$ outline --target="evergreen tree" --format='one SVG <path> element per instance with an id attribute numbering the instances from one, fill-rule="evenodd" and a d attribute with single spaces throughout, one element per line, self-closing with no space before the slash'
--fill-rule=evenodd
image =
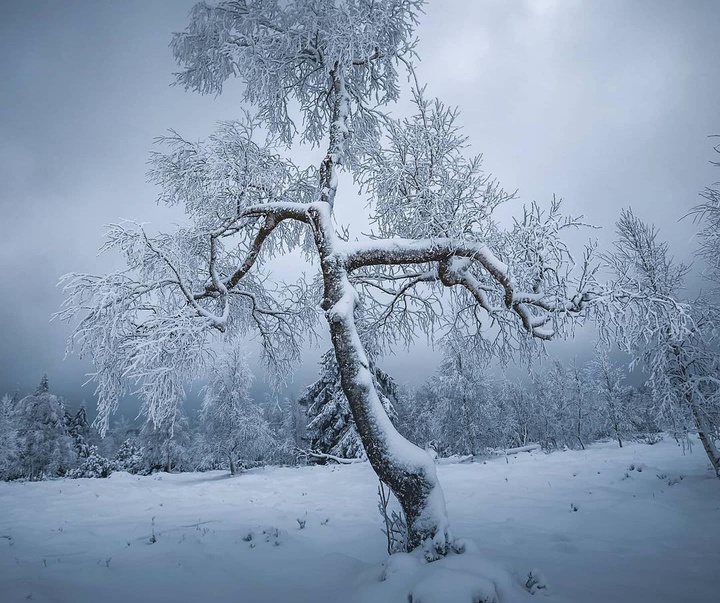
<path id="1" fill-rule="evenodd" d="M 321 357 L 320 378 L 308 387 L 298 401 L 299 406 L 305 410 L 308 421 L 304 438 L 311 450 L 344 458 L 363 458 L 365 454 L 362 443 L 356 430 L 350 407 L 340 382 L 340 375 L 334 351 L 330 350 Z M 373 380 L 383 407 L 392 421 L 396 422 L 397 418 L 394 406 L 397 402 L 397 385 L 389 375 L 371 363 L 371 369 Z"/>
<path id="2" fill-rule="evenodd" d="M 114 469 L 114 463 L 108 459 L 100 455 L 96 446 L 91 445 L 87 447 L 87 456 L 83 458 L 82 462 L 79 466 L 68 473 L 68 477 L 73 478 L 104 478 L 109 477 Z"/>
<path id="3" fill-rule="evenodd" d="M 73 416 L 67 413 L 65 419 L 68 432 L 72 439 L 74 447 L 79 459 L 87 459 L 90 455 L 90 445 L 88 441 L 90 434 L 90 426 L 87 420 L 85 405 L 83 403 L 77 413 Z"/>
<path id="4" fill-rule="evenodd" d="M 98 443 L 98 448 L 105 457 L 110 458 L 114 458 L 118 453 L 120 449 L 128 440 L 137 445 L 137 439 L 141 430 L 123 415 L 119 419 L 115 420 L 110 428 L 106 431 L 105 435 Z"/>
<path id="5" fill-rule="evenodd" d="M 48 375 L 44 375 L 35 393 L 20 399 L 16 411 L 19 440 L 19 456 L 23 475 L 32 479 L 40 479 L 46 476 L 64 475 L 74 463 L 76 457 L 72 438 L 68 432 L 65 421 L 66 412 L 62 400 L 49 392 Z"/>
<path id="6" fill-rule="evenodd" d="M 136 445 L 134 439 L 129 438 L 122 443 L 114 457 L 114 462 L 115 466 L 118 471 L 126 471 L 132 474 L 142 473 L 145 469 L 143 456 L 144 452 L 142 448 Z"/>

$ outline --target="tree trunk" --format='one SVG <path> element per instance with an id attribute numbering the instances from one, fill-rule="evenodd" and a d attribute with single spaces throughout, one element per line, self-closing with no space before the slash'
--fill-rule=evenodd
<path id="1" fill-rule="evenodd" d="M 691 392 L 686 389 L 684 396 L 691 410 L 698 432 L 699 438 L 715 472 L 716 476 L 720 478 L 720 455 L 715 445 L 713 435 L 701 408 L 699 408 Z M 680 349 L 675 345 L 673 351 L 678 362 L 683 379 L 684 384 L 688 383 L 689 379 L 687 367 L 680 360 Z"/>
<path id="2" fill-rule="evenodd" d="M 408 549 L 412 550 L 431 541 L 425 554 L 432 558 L 445 554 L 452 542 L 445 506 L 444 495 L 436 475 L 435 465 L 428 453 L 407 440 L 397 432 L 383 408 L 374 385 L 369 363 L 357 331 L 354 316 L 357 294 L 348 279 L 346 271 L 338 256 L 325 256 L 321 253 L 325 286 L 325 297 L 323 303 L 329 325 L 340 374 L 342 387 L 347 398 L 368 459 L 380 480 L 389 486 L 402 506 L 408 526 Z"/>
<path id="3" fill-rule="evenodd" d="M 229 456 L 228 454 L 229 462 L 229 466 L 231 475 L 235 475 L 236 473 L 236 465 L 234 457 L 231 453 Z"/>
<path id="4" fill-rule="evenodd" d="M 705 419 L 701 411 L 696 404 L 691 403 L 692 412 L 698 431 L 699 438 L 715 472 L 716 476 L 720 478 L 720 455 L 713 439 L 712 432 L 709 428 Z"/>

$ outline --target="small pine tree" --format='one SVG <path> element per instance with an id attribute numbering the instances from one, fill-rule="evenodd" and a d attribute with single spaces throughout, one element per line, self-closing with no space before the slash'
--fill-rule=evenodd
<path id="1" fill-rule="evenodd" d="M 126 471 L 132 474 L 142 473 L 144 469 L 143 449 L 137 446 L 133 439 L 129 438 L 122 443 L 115 456 L 114 463 L 117 471 Z"/>
<path id="2" fill-rule="evenodd" d="M 141 430 L 124 416 L 122 416 L 115 420 L 106 432 L 103 438 L 98 440 L 98 448 L 105 457 L 114 459 L 123 443 L 130 439 L 135 444 Z"/>
<path id="3" fill-rule="evenodd" d="M 67 413 L 65 419 L 69 435 L 73 440 L 73 444 L 79 460 L 86 459 L 91 455 L 90 446 L 87 440 L 90 433 L 90 426 L 87 420 L 87 416 L 84 402 L 77 413 L 73 416 Z"/>

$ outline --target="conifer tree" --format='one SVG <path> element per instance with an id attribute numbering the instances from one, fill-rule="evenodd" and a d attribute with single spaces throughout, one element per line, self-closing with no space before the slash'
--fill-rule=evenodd
<path id="1" fill-rule="evenodd" d="M 76 458 L 71 437 L 68 432 L 65 421 L 65 406 L 59 397 L 50 393 L 47 375 L 44 375 L 34 394 L 22 398 L 17 405 L 16 413 L 19 442 L 19 456 L 23 475 L 32 479 L 40 479 L 44 477 L 62 475 L 73 466 Z"/>
<path id="2" fill-rule="evenodd" d="M 364 458 L 365 454 L 363 446 L 358 434 L 347 398 L 341 386 L 339 370 L 334 352 L 330 350 L 322 356 L 320 364 L 320 378 L 308 387 L 298 401 L 299 407 L 304 408 L 308 421 L 304 438 L 312 451 L 344 458 Z M 397 418 L 394 406 L 397 400 L 397 386 L 391 377 L 373 364 L 372 369 L 373 380 L 383 407 L 393 423 Z"/>

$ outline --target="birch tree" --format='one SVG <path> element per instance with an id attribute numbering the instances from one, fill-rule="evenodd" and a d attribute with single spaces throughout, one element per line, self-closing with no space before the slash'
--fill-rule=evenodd
<path id="1" fill-rule="evenodd" d="M 720 368 L 720 357 L 716 350 L 717 308 L 700 297 L 691 303 L 681 300 L 682 287 L 689 268 L 674 261 L 670 255 L 667 243 L 659 240 L 657 229 L 639 219 L 629 210 L 624 210 L 617 224 L 617 238 L 614 251 L 604 257 L 616 278 L 610 285 L 612 312 L 604 314 L 606 330 L 608 325 L 622 349 L 631 355 L 633 364 L 646 370 L 658 413 L 678 434 L 697 433 L 714 471 L 720 478 L 720 453 L 716 444 L 720 436 L 720 383 L 717 378 Z"/>
<path id="2" fill-rule="evenodd" d="M 563 217 L 559 204 L 527 207 L 508 230 L 499 227 L 492 210 L 512 197 L 482 170 L 481 156 L 469 156 L 456 111 L 414 89 L 415 114 L 405 119 L 391 119 L 387 110 L 400 96 L 403 75 L 415 53 L 414 29 L 423 6 L 423 0 L 254 0 L 195 5 L 187 28 L 173 37 L 171 48 L 180 66 L 176 83 L 191 91 L 218 95 L 229 78 L 241 79 L 240 97 L 249 112 L 236 121 L 223 123 L 205 142 L 191 142 L 173 132 L 161 140 L 166 150 L 152 155 L 150 177 L 160 188 L 160 203 L 183 206 L 190 224 L 169 234 L 151 236 L 138 224 L 110 226 L 106 248 L 124 253 L 128 269 L 104 276 L 73 274 L 64 279 L 68 300 L 62 318 L 81 317 L 72 342 L 95 363 L 101 429 L 123 393 L 136 389 L 152 421 L 170 419 L 188 381 L 207 370 L 213 340 L 258 336 L 268 370 L 281 377 L 289 372 L 314 326 L 320 308 L 330 331 L 344 392 L 370 464 L 397 497 L 407 518 L 410 549 L 425 545 L 428 557 L 446 554 L 453 541 L 442 491 L 430 456 L 398 434 L 384 410 L 372 378 L 371 366 L 357 330 L 360 318 L 380 348 L 411 341 L 421 332 L 433 339 L 454 330 L 474 346 L 500 353 L 552 338 L 587 304 L 588 269 L 571 273 L 572 260 L 561 234 L 581 221 Z M 334 209 L 340 203 L 356 203 L 354 190 L 340 185 L 344 177 L 357 179 L 367 200 L 374 233 L 355 240 L 335 222 Z M 272 280 L 270 259 L 299 248 L 319 271 L 316 281 L 280 285 Z M 318 166 L 295 166 L 285 149 L 298 141 L 326 149 Z"/>

